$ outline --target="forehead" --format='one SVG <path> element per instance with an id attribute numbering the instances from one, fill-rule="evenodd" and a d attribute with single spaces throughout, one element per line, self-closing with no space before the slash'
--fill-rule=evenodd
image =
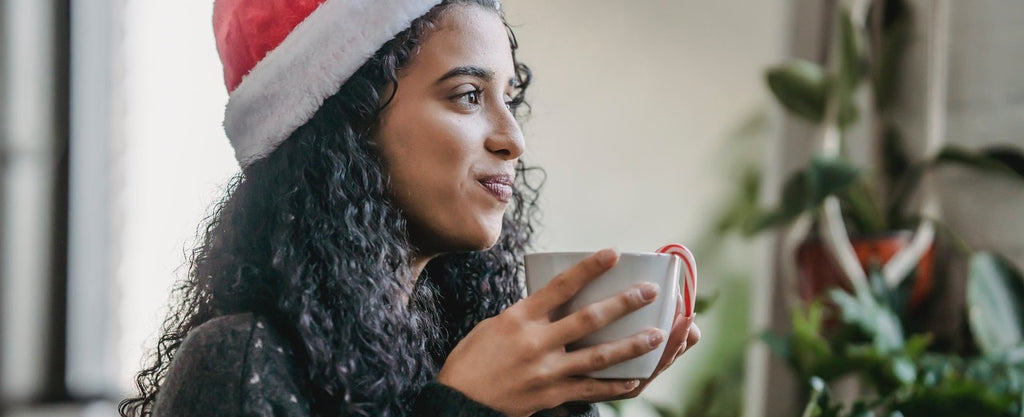
<path id="1" fill-rule="evenodd" d="M 506 29 L 497 12 L 477 5 L 454 5 L 441 15 L 435 25 L 434 31 L 426 36 L 413 59 L 403 72 L 410 77 L 439 77 L 455 66 L 473 65 L 490 70 L 506 80 L 513 76 L 514 68 L 510 43 Z"/>

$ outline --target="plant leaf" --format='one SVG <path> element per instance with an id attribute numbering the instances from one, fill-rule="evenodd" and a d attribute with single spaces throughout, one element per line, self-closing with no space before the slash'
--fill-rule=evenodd
<path id="1" fill-rule="evenodd" d="M 900 71 L 903 59 L 907 55 L 905 51 L 911 37 L 911 22 L 910 10 L 903 0 L 892 0 L 884 2 L 884 20 L 880 43 L 880 49 L 876 54 L 877 58 L 874 62 L 872 75 L 874 88 L 875 106 L 879 111 L 884 111 L 893 104 L 899 90 L 897 86 L 900 81 Z"/>
<path id="2" fill-rule="evenodd" d="M 953 163 L 963 165 L 971 168 L 1010 175 L 1024 180 L 1024 177 L 1016 172 L 1017 167 L 1005 163 L 1000 159 L 990 156 L 985 152 L 992 152 L 991 150 L 975 152 L 960 146 L 951 145 L 946 147 L 941 150 L 932 163 L 938 165 L 949 163 Z M 1019 158 L 1024 162 L 1024 157 L 1017 152 L 1003 148 L 999 148 L 995 152 L 998 157 L 1006 160 L 1011 164 L 1016 164 L 1015 158 Z"/>
<path id="3" fill-rule="evenodd" d="M 882 165 L 883 171 L 890 182 L 895 182 L 905 174 L 911 167 L 911 160 L 905 149 L 902 136 L 898 128 L 892 125 L 886 125 L 881 138 L 882 150 Z"/>
<path id="4" fill-rule="evenodd" d="M 828 87 L 828 78 L 823 68 L 819 65 L 803 60 L 794 59 L 768 70 L 766 76 L 769 87 L 775 96 L 782 105 L 794 114 L 814 122 L 820 122 L 823 118 L 825 104 Z"/>
<path id="5" fill-rule="evenodd" d="M 1021 301 L 1024 297 L 1024 291 L 1021 287 L 1020 277 L 1007 262 L 990 253 L 980 252 L 973 255 L 969 262 L 969 277 L 967 292 L 968 319 L 971 329 L 979 348 L 987 355 L 997 355 L 1005 353 L 1021 345 L 1024 340 L 1022 333 L 1022 316 Z"/>
<path id="6" fill-rule="evenodd" d="M 859 119 L 859 113 L 854 96 L 857 89 L 867 72 L 867 64 L 865 56 L 865 42 L 861 33 L 855 26 L 848 10 L 844 9 L 840 12 L 839 20 L 840 29 L 839 36 L 839 63 L 834 82 L 829 84 L 832 88 L 831 94 L 835 94 L 839 106 L 837 122 L 840 128 L 844 128 L 853 124 Z"/>
<path id="7" fill-rule="evenodd" d="M 1024 153 L 1020 149 L 1007 146 L 997 146 L 988 148 L 982 150 L 981 154 L 991 159 L 998 161 L 1013 172 L 1022 179 L 1024 179 Z"/>
<path id="8" fill-rule="evenodd" d="M 855 123 L 859 120 L 860 114 L 855 102 L 852 92 L 845 92 L 840 95 L 840 105 L 837 124 L 842 128 L 847 127 Z"/>
<path id="9" fill-rule="evenodd" d="M 708 296 L 701 296 L 697 297 L 695 304 L 694 311 L 696 313 L 702 313 L 706 311 L 713 306 L 719 297 L 721 293 L 717 290 Z"/>
<path id="10" fill-rule="evenodd" d="M 805 175 L 808 175 L 807 184 L 810 200 L 805 207 L 816 208 L 829 196 L 838 194 L 855 183 L 861 174 L 860 170 L 843 159 L 817 156 L 813 158 Z"/>
<path id="11" fill-rule="evenodd" d="M 860 82 L 867 71 L 867 66 L 865 56 L 865 51 L 864 40 L 860 32 L 856 29 L 849 10 L 843 9 L 840 14 L 840 53 L 839 80 L 843 88 L 853 90 Z"/>
<path id="12" fill-rule="evenodd" d="M 887 305 L 879 303 L 866 283 L 853 280 L 854 294 L 849 294 L 842 290 L 834 289 L 829 292 L 831 298 L 839 307 L 843 322 L 859 327 L 866 335 L 872 339 L 873 345 L 879 352 L 888 353 L 903 351 L 905 341 L 900 320 Z M 873 280 L 882 279 L 874 276 Z"/>

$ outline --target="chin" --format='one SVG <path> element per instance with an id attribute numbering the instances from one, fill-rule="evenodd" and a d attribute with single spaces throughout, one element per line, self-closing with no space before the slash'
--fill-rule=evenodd
<path id="1" fill-rule="evenodd" d="M 416 227 L 417 223 L 413 223 L 411 237 L 415 246 L 424 252 L 437 254 L 448 253 L 480 251 L 489 249 L 495 245 L 500 237 L 503 226 L 500 218 L 496 221 L 466 221 L 455 223 L 449 223 L 450 227 L 444 228 L 435 226 L 431 227 Z M 453 227 L 460 224 L 465 227 Z"/>
<path id="2" fill-rule="evenodd" d="M 462 248 L 460 251 L 478 251 L 487 250 L 493 247 L 497 242 L 501 235 L 502 227 L 500 223 L 497 226 L 483 225 L 476 232 L 466 235 L 464 239 L 460 239 Z"/>

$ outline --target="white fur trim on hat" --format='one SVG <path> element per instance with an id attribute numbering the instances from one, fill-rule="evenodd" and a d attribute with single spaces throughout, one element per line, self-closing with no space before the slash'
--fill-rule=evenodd
<path id="1" fill-rule="evenodd" d="M 224 123 L 225 131 L 235 150 L 236 158 L 243 167 L 271 152 L 293 132 L 311 118 L 327 98 L 334 94 L 378 49 L 400 32 L 408 28 L 412 21 L 430 11 L 441 0 L 328 0 L 303 21 L 274 49 L 255 66 L 232 93 L 227 104 Z"/>

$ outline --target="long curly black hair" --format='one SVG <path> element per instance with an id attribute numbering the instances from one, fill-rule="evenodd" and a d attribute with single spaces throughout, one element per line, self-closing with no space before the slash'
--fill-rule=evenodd
<path id="1" fill-rule="evenodd" d="M 201 228 L 202 242 L 191 254 L 189 274 L 174 288 L 172 306 L 148 366 L 135 377 L 139 394 L 120 403 L 119 412 L 124 416 L 149 416 L 173 356 L 190 330 L 215 317 L 250 311 L 265 318 L 293 344 L 307 380 L 303 382 L 316 416 L 405 416 L 411 395 L 434 376 L 453 346 L 479 321 L 498 313 L 521 297 L 520 273 L 522 256 L 532 237 L 539 181 L 520 161 L 513 200 L 504 217 L 502 232 L 496 244 L 488 250 L 444 255 L 431 260 L 412 289 L 407 286 L 412 272 L 409 262 L 416 249 L 410 243 L 402 210 L 389 200 L 389 181 L 383 159 L 373 140 L 380 114 L 392 97 L 387 86 L 397 86 L 398 71 L 409 63 L 421 41 L 430 33 L 445 10 L 455 4 L 477 4 L 501 14 L 499 0 L 445 0 L 386 44 L 323 105 L 309 122 L 298 129 L 271 154 L 249 165 L 231 181 L 227 195 Z M 518 85 L 513 104 L 522 104 L 532 75 L 527 67 L 515 59 L 516 40 L 509 28 Z"/>

